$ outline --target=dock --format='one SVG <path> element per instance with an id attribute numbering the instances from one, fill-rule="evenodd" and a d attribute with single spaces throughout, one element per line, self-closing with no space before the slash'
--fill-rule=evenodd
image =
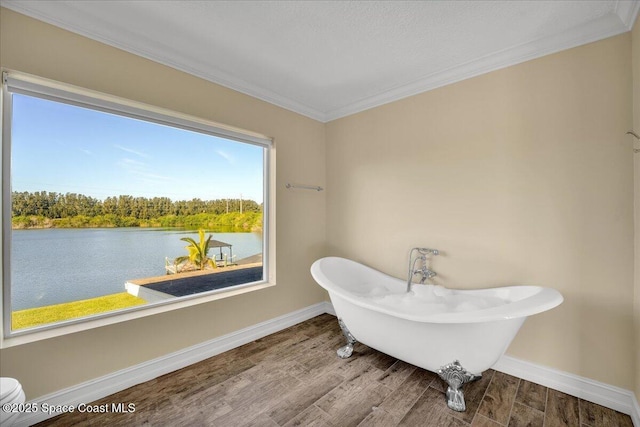
<path id="1" fill-rule="evenodd" d="M 260 281 L 263 277 L 263 270 L 262 259 L 258 262 L 246 263 L 213 269 L 160 276 L 141 279 L 130 280 L 125 283 L 125 287 L 128 293 L 141 298 L 149 302 L 155 302 L 231 287 L 236 285 Z"/>

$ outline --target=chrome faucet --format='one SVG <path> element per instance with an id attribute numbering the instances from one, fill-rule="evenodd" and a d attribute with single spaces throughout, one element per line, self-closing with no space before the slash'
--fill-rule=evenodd
<path id="1" fill-rule="evenodd" d="M 409 262 L 409 268 L 407 286 L 407 292 L 411 291 L 412 280 L 414 275 L 421 275 L 420 284 L 424 284 L 426 280 L 430 279 L 438 274 L 436 272 L 427 267 L 427 255 L 438 255 L 439 251 L 437 249 L 421 248 L 414 248 L 410 251 Z M 421 261 L 422 267 L 420 268 L 416 268 L 417 261 Z M 414 252 L 419 253 L 414 259 Z"/>

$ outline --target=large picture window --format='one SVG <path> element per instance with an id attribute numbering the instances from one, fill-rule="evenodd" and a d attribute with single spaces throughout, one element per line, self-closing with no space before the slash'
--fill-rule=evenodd
<path id="1" fill-rule="evenodd" d="M 268 189 L 270 142 L 268 138 L 184 116 L 20 74 L 4 72 L 3 77 L 3 318 L 5 337 L 158 304 L 164 304 L 268 281 Z"/>

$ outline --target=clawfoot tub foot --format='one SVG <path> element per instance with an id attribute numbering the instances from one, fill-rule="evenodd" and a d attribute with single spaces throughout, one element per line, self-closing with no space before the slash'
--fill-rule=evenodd
<path id="1" fill-rule="evenodd" d="M 344 359 L 348 358 L 352 355 L 353 351 L 353 345 L 357 342 L 353 335 L 349 331 L 342 319 L 338 319 L 339 325 L 346 340 L 348 344 L 338 349 L 337 352 L 338 357 Z"/>
<path id="2" fill-rule="evenodd" d="M 457 360 L 440 368 L 437 372 L 442 379 L 448 383 L 448 388 L 446 392 L 447 404 L 450 409 L 460 412 L 466 411 L 466 407 L 464 398 L 464 394 L 461 388 L 464 384 L 481 378 L 481 375 L 475 375 L 470 373 L 463 368 L 458 360 Z"/>

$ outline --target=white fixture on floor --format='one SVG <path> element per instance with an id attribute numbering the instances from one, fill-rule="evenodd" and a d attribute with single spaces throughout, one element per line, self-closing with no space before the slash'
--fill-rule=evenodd
<path id="1" fill-rule="evenodd" d="M 479 378 L 501 358 L 527 317 L 552 309 L 563 302 L 563 296 L 554 289 L 537 286 L 507 286 L 473 290 L 452 289 L 437 285 L 424 283 L 436 276 L 428 262 L 432 256 L 441 254 L 437 249 L 415 248 L 410 251 L 408 282 L 348 259 L 336 257 L 328 257 L 315 261 L 311 267 L 311 274 L 318 284 L 328 291 L 347 344 L 336 352 L 340 358 L 350 357 L 357 341 L 400 360 L 436 373 L 449 384 L 446 394 L 448 407 L 456 411 L 466 411 L 462 385 Z M 415 274 L 422 276 L 421 285 L 411 283 Z"/>
<path id="2" fill-rule="evenodd" d="M 4 377 L 0 377 L 0 406 L 3 410 L 0 410 L 0 425 L 8 427 L 14 424 L 21 413 L 20 409 L 20 405 L 24 404 L 25 400 L 25 395 L 20 384 L 16 379 Z"/>

